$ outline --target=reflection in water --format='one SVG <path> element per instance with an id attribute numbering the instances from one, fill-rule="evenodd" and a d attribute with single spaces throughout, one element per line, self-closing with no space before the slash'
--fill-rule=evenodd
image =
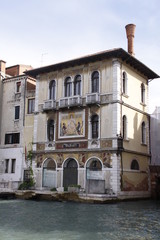
<path id="1" fill-rule="evenodd" d="M 27 201 L 17 200 L 11 201 L 0 201 L 0 240 L 26 240 L 30 239 L 35 240 L 81 240 L 79 239 L 88 240 L 113 240 L 117 239 L 130 240 L 154 240 L 159 240 L 160 232 L 160 202 L 148 201 L 125 202 L 121 203 L 100 205 L 70 203 L 46 202 Z"/>

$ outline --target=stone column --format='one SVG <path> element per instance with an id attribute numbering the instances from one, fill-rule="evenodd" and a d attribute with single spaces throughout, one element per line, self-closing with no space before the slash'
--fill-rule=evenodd
<path id="1" fill-rule="evenodd" d="M 113 193 L 115 193 L 115 195 L 118 195 L 120 191 L 120 166 L 121 156 L 116 154 L 117 153 L 113 154 L 112 155 L 112 166 L 111 175 L 110 184 L 112 188 Z"/>
<path id="2" fill-rule="evenodd" d="M 36 80 L 36 87 L 35 102 L 35 108 L 34 121 L 34 125 L 33 138 L 33 142 L 35 143 L 37 142 L 37 138 L 38 124 L 38 106 L 39 98 L 38 100 L 39 96 L 39 77 L 37 77 Z M 33 144 L 33 151 L 36 151 L 36 144 Z"/>

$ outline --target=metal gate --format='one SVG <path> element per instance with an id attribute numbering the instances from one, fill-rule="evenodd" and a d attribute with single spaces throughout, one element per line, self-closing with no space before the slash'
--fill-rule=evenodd
<path id="1" fill-rule="evenodd" d="M 77 163 L 74 159 L 68 159 L 66 162 L 66 166 L 64 166 L 63 173 L 63 186 L 66 187 L 70 186 L 71 185 L 77 185 L 78 180 L 78 176 Z"/>

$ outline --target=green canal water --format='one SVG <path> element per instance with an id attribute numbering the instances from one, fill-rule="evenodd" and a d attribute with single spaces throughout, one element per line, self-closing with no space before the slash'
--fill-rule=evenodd
<path id="1" fill-rule="evenodd" d="M 65 203 L 55 202 L 41 202 L 17 200 L 0 200 L 0 240 L 83 240 L 137 240 L 160 240 L 160 202 L 156 201 L 147 201 L 125 202 L 101 205 L 102 204 L 83 204 L 64 202 Z"/>

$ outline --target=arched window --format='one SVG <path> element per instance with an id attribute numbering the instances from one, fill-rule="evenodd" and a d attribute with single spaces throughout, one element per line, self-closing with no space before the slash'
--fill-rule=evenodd
<path id="1" fill-rule="evenodd" d="M 75 160 L 71 158 L 71 159 L 68 160 L 67 163 L 66 167 L 69 168 L 77 168 L 78 166 L 77 167 L 77 162 Z"/>
<path id="2" fill-rule="evenodd" d="M 81 95 L 81 76 L 79 75 L 77 75 L 74 80 L 74 95 Z"/>
<path id="3" fill-rule="evenodd" d="M 127 118 L 124 114 L 123 119 L 123 124 L 122 122 L 123 126 L 123 130 L 122 135 L 123 133 L 123 139 L 127 139 Z"/>
<path id="4" fill-rule="evenodd" d="M 86 167 L 90 170 L 95 171 L 101 171 L 102 169 L 102 164 L 101 163 L 98 159 L 94 158 L 90 160 L 88 164 L 88 167 Z"/>
<path id="5" fill-rule="evenodd" d="M 138 161 L 134 159 L 133 161 L 132 159 L 131 166 L 131 170 L 139 170 L 139 166 Z"/>
<path id="6" fill-rule="evenodd" d="M 65 80 L 64 85 L 65 83 L 65 97 L 69 97 L 72 96 L 72 84 L 71 77 L 67 77 Z"/>
<path id="7" fill-rule="evenodd" d="M 48 140 L 50 141 L 54 141 L 54 120 L 50 119 L 49 118 L 47 128 Z"/>
<path id="8" fill-rule="evenodd" d="M 99 72 L 98 71 L 94 71 L 92 74 L 91 79 L 91 89 L 92 93 L 99 92 Z"/>
<path id="9" fill-rule="evenodd" d="M 142 122 L 141 130 L 142 142 L 144 144 L 146 144 L 146 131 L 145 122 Z"/>
<path id="10" fill-rule="evenodd" d="M 127 94 L 127 76 L 126 72 L 123 72 L 122 77 L 122 92 L 123 94 Z"/>
<path id="11" fill-rule="evenodd" d="M 49 99 L 55 100 L 55 90 L 56 84 L 55 80 L 51 80 L 53 81 L 50 81 L 49 86 Z"/>
<path id="12" fill-rule="evenodd" d="M 141 85 L 141 102 L 144 103 L 145 103 L 145 87 L 143 83 Z"/>
<path id="13" fill-rule="evenodd" d="M 43 166 L 43 170 L 45 167 L 45 169 L 52 170 L 56 170 L 56 166 L 55 161 L 49 158 L 45 161 L 45 162 Z"/>
<path id="14" fill-rule="evenodd" d="M 93 115 L 91 119 L 91 123 L 92 129 L 91 128 L 92 139 L 97 139 L 99 135 L 99 119 L 98 115 L 94 114 L 96 115 Z"/>

